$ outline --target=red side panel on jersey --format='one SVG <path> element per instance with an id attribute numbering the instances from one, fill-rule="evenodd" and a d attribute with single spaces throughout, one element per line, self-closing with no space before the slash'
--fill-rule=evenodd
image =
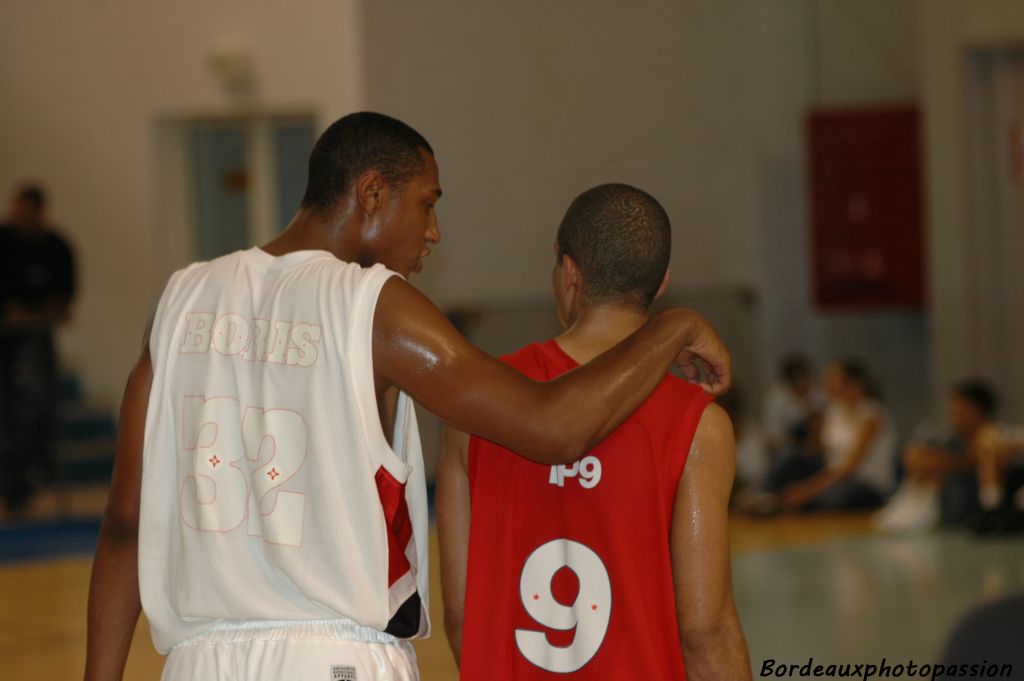
<path id="1" fill-rule="evenodd" d="M 412 538 L 412 526 L 405 497 L 405 485 L 399 482 L 382 466 L 377 471 L 375 481 L 386 520 L 389 555 L 388 585 L 392 586 L 410 570 L 410 564 L 405 552 L 408 545 Z"/>
<path id="2" fill-rule="evenodd" d="M 669 541 L 676 490 L 699 419 L 710 399 L 701 389 L 668 376 L 651 397 L 620 428 L 573 466 L 545 466 L 531 462 L 493 443 L 471 437 L 468 460 L 472 509 L 461 671 L 463 681 L 503 681 L 571 679 L 686 679 L 685 667 L 678 635 Z M 532 378 L 547 381 L 578 366 L 553 341 L 528 346 L 503 360 Z"/>
<path id="3" fill-rule="evenodd" d="M 374 477 L 386 523 L 388 548 L 388 577 L 390 608 L 390 620 L 386 628 L 387 632 L 399 637 L 406 638 L 414 636 L 420 628 L 421 602 L 416 589 L 415 572 L 408 556 L 415 556 L 412 525 L 405 495 L 406 485 L 398 482 L 382 465 Z"/>

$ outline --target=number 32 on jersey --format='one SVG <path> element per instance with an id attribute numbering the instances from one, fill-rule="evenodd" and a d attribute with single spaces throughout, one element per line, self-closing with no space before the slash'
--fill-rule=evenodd
<path id="1" fill-rule="evenodd" d="M 551 646 L 545 632 L 528 629 L 516 629 L 515 636 L 517 647 L 526 659 L 540 668 L 557 673 L 570 673 L 579 670 L 593 658 L 602 644 L 609 625 L 612 602 L 609 575 L 600 557 L 586 545 L 567 539 L 557 539 L 546 543 L 535 550 L 526 561 L 520 577 L 520 596 L 527 613 L 539 624 L 550 629 L 561 631 L 575 630 L 573 641 L 568 647 Z M 567 566 L 578 577 L 579 589 L 575 602 L 570 606 L 559 603 L 552 592 L 552 581 L 556 574 Z"/>
<path id="2" fill-rule="evenodd" d="M 247 532 L 270 543 L 296 546 L 301 545 L 306 495 L 278 489 L 297 473 L 305 461 L 307 446 L 307 428 L 300 413 L 284 409 L 269 409 L 247 406 L 243 414 L 238 400 L 230 397 L 189 396 L 183 401 L 184 451 L 192 457 L 180 496 L 181 518 L 185 524 L 200 531 L 229 532 L 237 528 L 247 519 Z"/>

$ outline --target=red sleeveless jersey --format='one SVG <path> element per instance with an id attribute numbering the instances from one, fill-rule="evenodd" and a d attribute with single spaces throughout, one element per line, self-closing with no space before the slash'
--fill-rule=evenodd
<path id="1" fill-rule="evenodd" d="M 494 443 L 473 437 L 469 446 L 469 472 L 472 510 L 460 677 L 466 681 L 480 681 L 569 678 L 606 681 L 610 679 L 678 680 L 687 678 L 678 632 L 670 552 L 670 533 L 676 491 L 699 419 L 710 398 L 702 389 L 668 375 L 637 411 L 596 448 L 570 467 L 535 464 Z M 535 380 L 549 380 L 579 365 L 552 340 L 526 347 L 502 360 Z"/>

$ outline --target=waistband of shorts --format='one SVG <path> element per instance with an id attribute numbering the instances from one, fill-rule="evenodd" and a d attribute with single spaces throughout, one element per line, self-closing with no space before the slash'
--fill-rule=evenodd
<path id="1" fill-rule="evenodd" d="M 408 645 L 408 641 L 397 638 L 385 632 L 361 625 L 351 620 L 341 619 L 295 621 L 291 620 L 224 620 L 199 634 L 177 644 L 174 648 L 197 645 L 213 645 L 248 642 L 258 640 L 265 641 L 289 639 L 294 640 L 344 640 L 393 645 Z"/>

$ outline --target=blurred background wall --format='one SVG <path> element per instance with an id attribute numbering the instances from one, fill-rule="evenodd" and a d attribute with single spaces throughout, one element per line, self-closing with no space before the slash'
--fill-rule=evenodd
<path id="1" fill-rule="evenodd" d="M 367 3 L 364 16 L 367 45 L 403 44 L 407 50 L 367 50 L 367 102 L 417 123 L 436 147 L 448 196 L 441 208 L 448 241 L 421 280 L 441 303 L 489 303 L 520 297 L 547 299 L 554 231 L 570 200 L 581 191 L 600 182 L 623 181 L 649 190 L 664 203 L 674 223 L 673 299 L 711 302 L 742 296 L 750 300 L 756 334 L 728 338 L 740 360 L 740 387 L 755 395 L 784 353 L 800 350 L 822 360 L 842 354 L 868 354 L 902 420 L 912 422 L 928 405 L 925 313 L 821 314 L 812 309 L 809 295 L 803 115 L 811 107 L 915 100 L 918 93 L 917 5 L 913 2 L 752 2 L 748 0 L 631 3 L 577 0 L 555 3 Z"/>
<path id="2" fill-rule="evenodd" d="M 984 73 L 984 53 L 1024 39 L 1024 6 L 1012 0 L 698 0 L 623 2 L 570 0 L 556 3 L 294 1 L 290 2 L 73 0 L 11 0 L 0 5 L 0 188 L 32 176 L 51 188 L 53 217 L 79 248 L 82 290 L 74 322 L 64 335 L 63 354 L 95 401 L 115 406 L 149 310 L 169 272 L 197 255 L 188 237 L 187 187 L 182 188 L 173 126 L 184 121 L 299 114 L 313 116 L 318 130 L 347 111 L 371 107 L 403 118 L 425 133 L 436 149 L 446 196 L 440 207 L 444 241 L 415 282 L 445 308 L 546 306 L 553 234 L 563 211 L 576 193 L 598 182 L 625 181 L 647 189 L 666 205 L 675 227 L 671 300 L 747 311 L 750 323 L 725 323 L 741 364 L 740 383 L 756 394 L 785 352 L 804 351 L 820 361 L 844 354 L 861 354 L 872 365 L 901 426 L 907 427 L 940 402 L 936 389 L 967 373 L 986 372 L 1007 392 L 1011 406 L 1024 409 L 1019 390 L 1007 385 L 1004 363 L 1024 339 L 1016 327 L 977 324 L 978 315 L 1001 318 L 1016 299 L 992 292 L 990 265 L 975 249 L 979 227 L 972 222 L 969 92 L 973 73 Z M 821 311 L 811 302 L 804 116 L 812 110 L 916 101 L 923 115 L 929 301 L 922 309 Z M 242 56 L 249 82 L 236 89 L 212 63 L 225 55 Z M 1000 269 L 1000 291 L 1015 273 Z"/>
<path id="3" fill-rule="evenodd" d="M 161 166 L 161 127 L 167 120 L 224 116 L 252 110 L 298 109 L 315 113 L 323 127 L 340 114 L 363 106 L 363 56 L 358 3 L 302 0 L 288 2 L 111 0 L 14 0 L 0 5 L 0 187 L 6 193 L 22 178 L 38 179 L 50 190 L 52 218 L 73 241 L 79 260 L 81 292 L 75 306 L 75 320 L 63 335 L 62 357 L 82 378 L 87 397 L 116 407 L 128 372 L 138 354 L 143 328 L 169 272 L 193 259 L 190 254 L 166 255 L 168 198 L 163 191 L 169 179 Z M 228 92 L 209 62 L 223 52 L 248 55 L 253 85 L 243 98 Z"/>
<path id="4" fill-rule="evenodd" d="M 1021 326 L 1021 259 L 1024 254 L 1024 232 L 1020 220 L 1021 178 L 1011 175 L 1008 130 L 996 128 L 995 93 L 984 81 L 991 79 L 993 65 L 1005 78 L 1001 90 L 1024 91 L 1024 79 L 1012 77 L 1012 64 L 1024 44 L 1024 4 L 1010 0 L 919 2 L 919 24 L 922 30 L 922 105 L 926 115 L 925 143 L 928 185 L 932 302 L 930 306 L 933 382 L 940 386 L 965 373 L 983 373 L 1006 393 L 1005 415 L 1018 420 L 1024 418 L 1024 364 L 1019 361 L 1019 350 L 1024 344 Z M 1012 224 L 1007 229 L 983 209 L 992 202 L 990 190 L 1004 196 L 1003 217 Z M 1019 101 L 1002 101 L 1000 119 L 1007 115 L 1020 121 L 1024 111 Z M 984 151 L 978 136 L 987 138 L 993 147 Z"/>

